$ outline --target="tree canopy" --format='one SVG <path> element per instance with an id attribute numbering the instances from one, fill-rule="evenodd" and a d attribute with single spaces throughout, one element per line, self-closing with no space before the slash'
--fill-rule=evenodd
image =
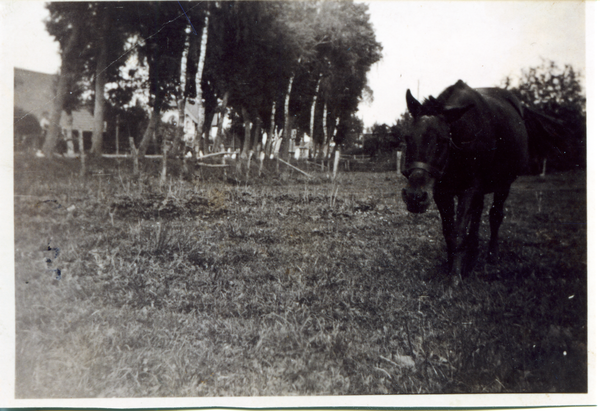
<path id="1" fill-rule="evenodd" d="M 212 1 L 208 2 L 128 2 L 50 3 L 51 16 L 47 24 L 48 32 L 56 37 L 63 49 L 63 68 L 60 73 L 70 80 L 62 87 L 69 90 L 74 82 L 84 83 L 97 94 L 104 89 L 111 104 L 132 104 L 124 101 L 137 93 L 108 85 L 127 83 L 121 69 L 129 57 L 136 56 L 139 67 L 138 74 L 145 73 L 146 79 L 142 84 L 153 114 L 147 134 L 151 133 L 161 112 L 184 99 L 191 101 L 200 95 L 207 125 L 221 102 L 221 111 L 230 111 L 256 127 L 270 130 L 294 127 L 301 132 L 312 134 L 317 143 L 325 144 L 331 140 L 341 143 L 354 124 L 353 116 L 363 96 L 368 96 L 367 74 L 371 66 L 381 58 L 382 47 L 376 40 L 366 5 L 345 1 L 270 2 Z M 200 38 L 205 22 L 209 24 L 204 51 Z M 201 95 L 193 79 L 201 75 Z M 95 30 L 79 29 L 83 22 Z M 96 98 L 96 112 L 103 103 Z M 205 62 L 199 61 L 201 55 L 205 55 Z M 200 63 L 205 68 L 198 74 Z M 70 38 L 73 44 L 66 50 Z"/>
<path id="2" fill-rule="evenodd" d="M 563 169 L 585 167 L 586 162 L 586 99 L 581 84 L 581 74 L 575 71 L 571 64 L 560 68 L 554 61 L 543 61 L 540 65 L 523 70 L 517 84 L 513 86 L 511 78 L 506 78 L 503 85 L 513 91 L 525 105 L 559 121 L 563 127 L 564 146 L 562 152 L 555 151 L 543 156 L 548 158 L 548 168 Z"/>

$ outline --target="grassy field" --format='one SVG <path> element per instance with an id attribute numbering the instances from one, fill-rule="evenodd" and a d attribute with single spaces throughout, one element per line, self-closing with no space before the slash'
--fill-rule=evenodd
<path id="1" fill-rule="evenodd" d="M 393 173 L 342 173 L 336 186 L 315 169 L 315 180 L 287 171 L 246 180 L 231 173 L 222 181 L 222 170 L 183 180 L 175 174 L 160 188 L 158 167 L 147 160 L 141 178 L 132 177 L 130 160 L 92 162 L 89 176 L 80 179 L 78 160 L 15 157 L 16 398 L 391 394 L 412 393 L 587 392 L 587 266 L 585 173 L 577 172 L 520 178 L 513 186 L 500 235 L 500 263 L 493 265 L 480 261 L 471 276 L 452 289 L 445 275 L 445 249 L 437 209 L 421 215 L 408 214 L 399 196 L 403 178 Z M 481 229 L 483 250 L 489 230 L 486 216 Z"/>

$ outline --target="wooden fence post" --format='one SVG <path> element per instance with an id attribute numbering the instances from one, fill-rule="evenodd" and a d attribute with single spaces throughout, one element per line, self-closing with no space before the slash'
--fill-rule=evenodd
<path id="1" fill-rule="evenodd" d="M 171 142 L 168 141 L 163 139 L 162 146 L 162 169 L 161 173 L 160 184 L 161 186 L 165 184 L 166 183 L 167 169 L 167 156 L 168 152 L 171 147 Z"/>
<path id="2" fill-rule="evenodd" d="M 119 152 L 119 114 L 117 114 L 116 119 L 116 154 L 118 158 Z"/>
<path id="3" fill-rule="evenodd" d="M 340 156 L 340 152 L 339 150 L 335 150 L 334 156 L 334 160 L 333 171 L 332 179 L 335 180 L 337 176 L 338 167 Z"/>
<path id="4" fill-rule="evenodd" d="M 223 155 L 221 160 L 221 164 L 223 169 L 223 173 L 222 178 L 223 176 L 223 182 L 226 183 L 227 181 L 227 171 L 225 155 Z"/>
<path id="5" fill-rule="evenodd" d="M 85 158 L 84 143 L 83 134 L 84 133 L 80 132 L 78 138 L 79 136 L 79 145 L 80 157 L 81 163 L 80 176 L 83 177 L 86 175 L 86 167 Z"/>
<path id="6" fill-rule="evenodd" d="M 250 168 L 251 164 L 251 160 L 254 153 L 251 149 L 248 153 L 248 157 L 246 173 L 246 184 L 247 184 L 249 177 Z"/>
<path id="7" fill-rule="evenodd" d="M 262 150 L 259 156 L 259 169 L 258 174 L 260 178 L 261 175 L 263 166 L 263 162 L 265 157 L 265 152 L 263 151 Z"/>
<path id="8" fill-rule="evenodd" d="M 135 147 L 134 138 L 130 136 L 129 139 L 130 146 L 133 163 L 133 173 L 136 177 L 139 173 L 139 164 L 138 149 Z"/>
<path id="9" fill-rule="evenodd" d="M 540 175 L 541 177 L 545 177 L 546 173 L 547 158 L 544 158 L 543 162 L 543 166 L 542 171 Z"/>
<path id="10" fill-rule="evenodd" d="M 401 174 L 401 167 L 402 151 L 398 151 L 396 152 L 397 162 L 397 175 L 400 176 Z"/>

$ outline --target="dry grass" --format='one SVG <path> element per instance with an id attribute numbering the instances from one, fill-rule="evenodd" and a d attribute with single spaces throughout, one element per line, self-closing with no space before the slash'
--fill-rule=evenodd
<path id="1" fill-rule="evenodd" d="M 491 392 L 586 392 L 586 266 L 585 175 L 574 173 L 550 176 L 544 182 L 530 176 L 519 181 L 507 203 L 507 218 L 501 230 L 501 262 L 495 266 L 480 261 L 473 275 L 456 288 L 451 288 L 444 277 L 445 252 L 437 211 L 409 216 L 399 198 L 400 179 L 393 173 L 341 173 L 336 189 L 315 166 L 316 180 L 285 171 L 283 181 L 275 177 L 273 164 L 267 164 L 263 178 L 231 171 L 225 177 L 220 169 L 186 181 L 173 175 L 164 187 L 158 188 L 158 172 L 147 162 L 142 179 L 132 179 L 129 163 L 102 162 L 91 165 L 93 174 L 80 181 L 76 162 L 15 159 L 15 243 L 17 315 L 17 398 L 361 394 Z M 61 249 L 57 259 L 48 247 Z M 61 268 L 61 280 L 56 280 L 55 268 Z"/>

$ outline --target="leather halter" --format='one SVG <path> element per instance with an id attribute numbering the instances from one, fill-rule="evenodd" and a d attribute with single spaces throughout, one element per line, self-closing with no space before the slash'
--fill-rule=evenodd
<path id="1" fill-rule="evenodd" d="M 440 179 L 442 175 L 442 171 L 431 165 L 423 162 L 416 161 L 411 163 L 405 168 L 404 175 L 408 178 L 411 172 L 416 169 L 421 169 L 427 172 L 435 178 Z"/>
<path id="2" fill-rule="evenodd" d="M 428 173 L 437 180 L 441 179 L 444 169 L 441 170 L 427 163 L 418 161 L 414 161 L 407 165 L 402 172 L 408 179 L 411 172 L 416 169 L 422 169 Z M 450 147 L 460 151 L 464 151 L 465 149 L 459 146 L 454 142 L 452 138 L 452 133 L 449 129 L 447 137 L 442 137 L 442 140 L 446 140 Z M 471 141 L 467 142 L 471 144 Z"/>

